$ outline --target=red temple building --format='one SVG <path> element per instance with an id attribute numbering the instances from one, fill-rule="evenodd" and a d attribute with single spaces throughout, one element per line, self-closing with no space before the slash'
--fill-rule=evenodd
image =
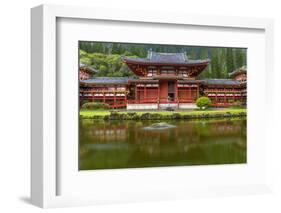
<path id="1" fill-rule="evenodd" d="M 246 85 L 247 79 L 245 66 L 229 74 L 234 79 L 211 79 L 199 80 L 198 77 L 210 63 L 210 59 L 200 60 L 191 60 L 187 58 L 186 53 L 161 53 L 149 51 L 146 58 L 137 58 L 123 57 L 122 60 L 136 76 L 135 78 L 121 77 L 96 77 L 92 78 L 90 75 L 80 80 L 80 102 L 87 100 L 106 103 L 112 108 L 125 108 L 129 110 L 158 109 L 164 109 L 168 108 L 179 109 L 189 109 L 196 108 L 196 101 L 199 96 L 208 96 L 212 101 L 212 105 L 216 107 L 225 107 L 230 106 L 239 101 L 243 104 L 246 104 Z"/>
<path id="2" fill-rule="evenodd" d="M 82 80 L 89 79 L 90 77 L 91 76 L 96 73 L 97 73 L 97 70 L 94 69 L 90 67 L 85 65 L 86 64 L 80 63 L 79 72 L 79 79 Z"/>
<path id="3" fill-rule="evenodd" d="M 229 74 L 230 77 L 234 78 L 234 79 L 242 82 L 246 82 L 247 80 L 247 71 L 246 66 L 245 68 L 244 66 L 236 70 Z"/>

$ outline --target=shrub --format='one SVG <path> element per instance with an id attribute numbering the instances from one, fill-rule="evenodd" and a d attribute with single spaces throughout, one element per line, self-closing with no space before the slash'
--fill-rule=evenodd
<path id="1" fill-rule="evenodd" d="M 199 97 L 196 101 L 197 108 L 198 106 L 200 109 L 204 109 L 208 108 L 211 104 L 211 102 L 210 98 L 203 96 L 201 97 Z"/>
<path id="2" fill-rule="evenodd" d="M 141 115 L 140 118 L 142 120 L 149 120 L 150 118 L 150 113 L 145 113 Z"/>
<path id="3" fill-rule="evenodd" d="M 129 112 L 126 114 L 130 117 L 134 117 L 137 113 L 133 112 Z"/>
<path id="4" fill-rule="evenodd" d="M 181 119 L 182 118 L 181 114 L 177 113 L 173 113 L 172 116 L 173 119 Z"/>
<path id="5" fill-rule="evenodd" d="M 161 120 L 162 116 L 161 114 L 157 113 L 150 113 L 149 119 L 152 120 Z"/>
<path id="6" fill-rule="evenodd" d="M 82 107 L 85 103 L 89 103 L 91 101 L 87 100 L 83 100 L 81 101 L 81 105 Z"/>
<path id="7" fill-rule="evenodd" d="M 90 102 L 86 103 L 82 105 L 82 109 L 86 109 L 90 110 L 89 109 L 93 110 L 102 109 L 108 109 L 109 107 L 109 105 L 105 103 L 93 102 Z"/>
<path id="8" fill-rule="evenodd" d="M 112 111 L 111 111 L 109 116 L 109 120 L 116 120 L 120 119 L 120 114 L 118 112 Z"/>
<path id="9" fill-rule="evenodd" d="M 235 106 L 241 107 L 242 105 L 241 101 L 237 100 L 236 102 L 235 100 Z"/>
<path id="10" fill-rule="evenodd" d="M 242 107 L 242 103 L 238 100 L 234 102 L 232 108 L 241 108 Z"/>

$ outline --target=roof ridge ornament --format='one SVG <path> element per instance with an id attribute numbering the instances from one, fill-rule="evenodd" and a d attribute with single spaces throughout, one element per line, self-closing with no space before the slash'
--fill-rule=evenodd
<path id="1" fill-rule="evenodd" d="M 147 59 L 151 60 L 153 51 L 151 47 L 147 52 Z"/>
<path id="2" fill-rule="evenodd" d="M 188 61 L 187 51 L 186 53 L 186 51 L 182 51 L 184 52 L 182 53 L 184 61 Z"/>

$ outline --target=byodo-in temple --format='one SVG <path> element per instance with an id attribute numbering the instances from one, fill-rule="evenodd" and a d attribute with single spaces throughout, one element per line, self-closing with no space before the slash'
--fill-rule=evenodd
<path id="1" fill-rule="evenodd" d="M 230 73 L 229 79 L 198 79 L 198 77 L 211 62 L 209 59 L 201 60 L 194 60 L 188 59 L 186 53 L 161 53 L 149 51 L 146 58 L 138 58 L 122 57 L 122 60 L 137 77 L 91 77 L 93 73 L 99 72 L 84 65 L 80 65 L 80 105 L 84 100 L 107 103 L 110 108 L 125 108 L 129 110 L 162 109 L 172 108 L 175 109 L 189 109 L 196 108 L 196 101 L 199 96 L 206 96 L 210 98 L 214 107 L 227 107 L 233 105 L 238 101 L 245 105 L 247 96 L 246 89 L 247 83 L 246 67 L 243 67 Z"/>

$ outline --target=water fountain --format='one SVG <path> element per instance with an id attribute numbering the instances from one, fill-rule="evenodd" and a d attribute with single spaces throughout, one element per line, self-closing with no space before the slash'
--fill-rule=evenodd
<path id="1" fill-rule="evenodd" d="M 163 130 L 172 128 L 176 128 L 176 126 L 165 122 L 161 122 L 159 123 L 155 123 L 147 127 L 142 128 L 145 130 Z"/>

